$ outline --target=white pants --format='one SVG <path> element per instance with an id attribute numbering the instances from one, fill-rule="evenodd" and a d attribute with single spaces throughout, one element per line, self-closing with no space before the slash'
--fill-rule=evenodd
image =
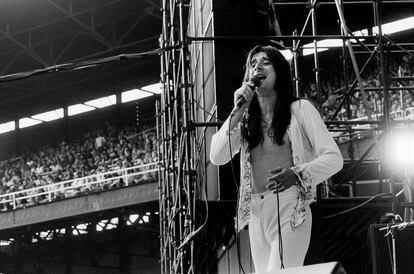
<path id="1" fill-rule="evenodd" d="M 279 252 L 278 214 L 276 194 L 270 191 L 267 191 L 260 194 L 252 194 L 252 200 L 249 227 L 249 233 L 252 256 L 256 272 L 266 272 L 281 269 L 281 262 Z M 306 220 L 292 231 L 290 224 L 290 219 L 297 201 L 297 188 L 294 186 L 279 194 L 280 216 L 280 222 L 283 246 L 283 263 L 285 268 L 302 266 L 309 246 L 311 232 L 312 218 L 309 206 L 306 206 Z"/>

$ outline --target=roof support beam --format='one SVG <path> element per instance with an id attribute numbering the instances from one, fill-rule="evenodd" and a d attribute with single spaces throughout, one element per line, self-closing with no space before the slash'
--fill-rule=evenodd
<path id="1" fill-rule="evenodd" d="M 13 36 L 19 35 L 27 32 L 44 28 L 60 22 L 67 19 L 66 15 L 65 17 L 61 17 L 51 21 L 33 26 L 20 31 L 14 32 L 9 34 Z M 112 5 L 122 1 L 123 0 L 115 0 L 110 2 L 87 9 L 79 11 L 80 12 L 70 13 L 72 14 L 70 15 L 75 17 L 84 14 L 88 12 L 93 12 L 100 9 L 104 8 L 104 7 Z M 2 37 L 4 38 L 0 38 L 0 42 L 1 41 L 7 38 L 8 37 Z"/>
<path id="2" fill-rule="evenodd" d="M 72 38 L 60 52 L 58 56 L 55 58 L 54 63 L 57 64 L 58 64 L 60 60 L 67 51 L 72 45 L 79 37 L 81 34 L 80 32 L 78 33 L 72 37 Z"/>
<path id="3" fill-rule="evenodd" d="M 106 46 L 109 49 L 113 49 L 113 47 L 110 41 L 109 41 L 97 32 L 90 26 L 89 26 L 77 18 L 71 11 L 71 7 L 69 11 L 59 5 L 52 0 L 48 0 L 49 3 L 57 9 L 62 12 L 69 18 L 70 18 L 74 21 L 80 26 L 84 29 L 95 39 Z"/>
<path id="4" fill-rule="evenodd" d="M 45 66 L 49 66 L 48 62 L 46 62 L 43 58 L 33 51 L 33 49 L 28 46 L 25 45 L 9 34 L 8 29 L 8 25 L 7 23 L 6 28 L 8 30 L 4 31 L 0 29 L 0 34 L 2 35 L 14 43 L 25 51 L 28 55 L 41 64 Z M 30 35 L 29 37 L 29 42 L 30 40 Z M 29 44 L 30 46 L 30 41 Z"/>
<path id="5" fill-rule="evenodd" d="M 118 39 L 117 44 L 118 47 L 121 46 L 124 39 L 129 36 L 129 35 L 137 25 L 141 22 L 144 17 L 144 16 L 140 15 L 134 23 L 129 26 L 128 30 L 126 30 L 124 34 Z"/>
<path id="6" fill-rule="evenodd" d="M 21 52 L 16 52 L 13 56 L 2 69 L 0 73 L 2 74 L 0 75 L 5 75 L 6 73 L 14 62 L 21 54 Z"/>

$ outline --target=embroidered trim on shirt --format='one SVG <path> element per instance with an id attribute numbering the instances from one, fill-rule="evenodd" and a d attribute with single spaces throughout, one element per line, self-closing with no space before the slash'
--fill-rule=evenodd
<path id="1" fill-rule="evenodd" d="M 305 195 L 305 199 L 310 199 L 312 198 L 312 194 L 311 189 L 312 181 L 310 173 L 306 168 L 307 167 L 303 167 L 301 168 L 297 166 L 295 166 L 291 168 L 291 169 L 297 177 L 299 180 L 297 183 L 298 187 L 303 190 L 303 191 Z"/>
<path id="2" fill-rule="evenodd" d="M 246 145 L 245 150 L 245 156 L 242 176 L 245 183 L 240 186 L 240 200 L 241 204 L 239 205 L 238 212 L 238 221 L 236 224 L 236 231 L 240 231 L 242 229 L 248 224 L 250 216 L 251 192 L 251 180 L 252 176 L 251 157 Z"/>
<path id="3" fill-rule="evenodd" d="M 249 188 L 247 188 L 240 191 L 240 199 L 241 203 L 238 210 L 238 222 L 236 223 L 237 227 L 236 226 L 236 231 L 240 231 L 242 229 L 248 224 L 250 216 L 251 192 L 250 194 Z"/>
<path id="4" fill-rule="evenodd" d="M 298 188 L 299 191 L 298 196 L 298 200 L 294 208 L 294 211 L 290 219 L 290 223 L 292 230 L 293 230 L 304 222 L 306 218 L 305 219 L 306 214 L 305 203 L 306 199 L 305 198 L 306 196 L 303 190 L 299 187 Z"/>
<path id="5" fill-rule="evenodd" d="M 306 200 L 312 199 L 312 194 L 311 187 L 312 181 L 310 173 L 304 168 L 300 168 L 295 165 L 291 169 L 299 180 L 297 183 L 297 185 L 299 192 L 297 204 L 295 205 L 293 213 L 290 220 L 290 223 L 292 230 L 302 224 L 305 220 L 306 212 L 305 208 L 306 204 Z"/>

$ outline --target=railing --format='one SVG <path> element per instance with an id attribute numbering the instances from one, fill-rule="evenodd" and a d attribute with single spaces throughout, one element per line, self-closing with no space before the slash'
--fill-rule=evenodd
<path id="1" fill-rule="evenodd" d="M 125 138 L 129 139 L 133 139 L 138 137 L 139 136 L 143 136 L 144 139 L 151 136 L 155 136 L 156 134 L 156 128 L 154 127 L 155 128 L 150 128 L 139 132 L 128 136 Z"/>
<path id="2" fill-rule="evenodd" d="M 157 174 L 158 170 L 158 162 L 155 162 L 147 164 L 116 170 L 100 173 L 93 175 L 45 185 L 13 192 L 0 195 L 0 206 L 2 211 L 20 208 L 61 199 L 69 198 L 78 195 L 87 194 L 91 193 L 119 187 L 118 184 L 122 186 L 127 186 L 131 184 L 139 184 L 145 182 L 151 181 L 151 177 L 148 181 L 145 175 L 152 174 Z M 154 177 L 152 181 L 156 180 Z"/>
<path id="3" fill-rule="evenodd" d="M 13 159 L 4 160 L 0 161 L 0 166 L 6 165 L 10 162 L 15 162 L 23 159 L 22 158 L 20 155 L 19 157 L 11 158 Z"/>
<path id="4" fill-rule="evenodd" d="M 414 120 L 414 107 L 410 107 L 402 110 L 394 111 L 390 112 L 390 118 L 394 120 Z M 372 127 L 368 124 L 358 124 L 356 125 L 352 125 L 352 130 L 357 132 L 357 133 L 356 134 L 357 138 L 362 138 L 368 134 L 365 132 L 359 132 L 357 131 L 362 130 L 368 130 Z M 331 132 L 332 136 L 337 139 L 339 143 L 341 143 L 340 139 L 345 135 L 347 134 L 343 132 Z M 379 120 L 382 118 L 382 114 L 374 113 L 373 112 L 372 118 L 375 120 Z M 354 118 L 356 119 L 352 119 L 349 121 L 364 121 L 368 120 L 368 116 L 363 116 L 365 117 Z"/>

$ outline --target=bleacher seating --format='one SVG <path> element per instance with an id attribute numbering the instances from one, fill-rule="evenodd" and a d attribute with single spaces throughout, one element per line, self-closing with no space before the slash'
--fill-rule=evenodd
<path id="1" fill-rule="evenodd" d="M 158 167 L 157 163 L 158 157 L 155 129 L 148 129 L 140 132 L 133 126 L 126 126 L 117 131 L 113 125 L 107 125 L 104 129 L 100 129 L 87 133 L 76 141 L 71 143 L 62 142 L 55 147 L 51 145 L 37 149 L 37 151 L 27 151 L 20 156 L 0 163 L 0 207 L 2 211 L 30 206 L 59 199 L 63 199 L 109 189 L 148 182 L 153 182 L 157 180 Z"/>

